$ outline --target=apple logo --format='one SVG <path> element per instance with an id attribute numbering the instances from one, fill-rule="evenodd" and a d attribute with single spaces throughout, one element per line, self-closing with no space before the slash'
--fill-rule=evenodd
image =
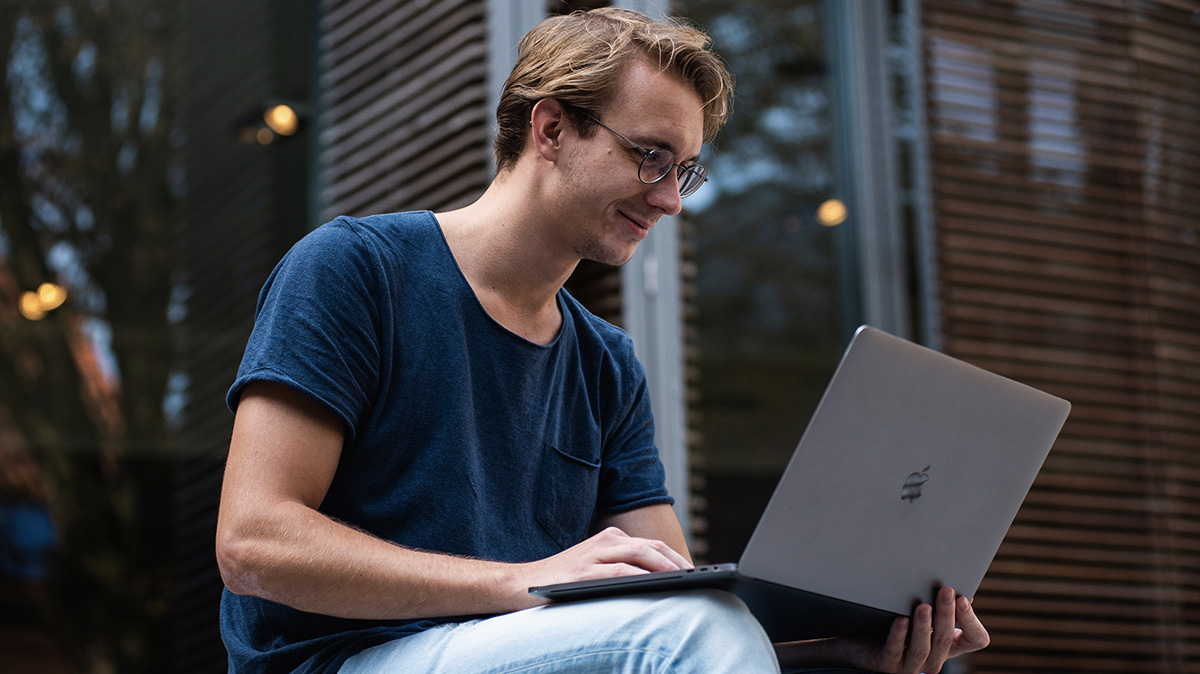
<path id="1" fill-rule="evenodd" d="M 913 503 L 922 495 L 921 491 L 922 487 L 929 479 L 927 472 L 932 466 L 926 466 L 922 471 L 911 473 L 907 478 L 902 488 L 901 499 Z"/>

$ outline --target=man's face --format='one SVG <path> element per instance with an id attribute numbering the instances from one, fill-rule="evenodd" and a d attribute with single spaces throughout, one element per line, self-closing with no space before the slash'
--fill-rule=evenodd
<path id="1" fill-rule="evenodd" d="M 563 166 L 564 191 L 562 195 L 571 214 L 573 251 L 581 257 L 613 265 L 626 263 L 661 215 L 676 215 L 682 208 L 676 171 L 672 170 L 660 181 L 648 185 L 639 181 L 638 170 L 643 155 L 609 130 L 597 127 L 595 135 L 586 139 L 574 135 L 575 147 L 565 158 Z M 612 101 L 598 116 L 604 124 L 645 149 L 666 149 L 673 153 L 677 164 L 689 165 L 698 159 L 703 139 L 703 115 L 700 97 L 686 82 L 639 59 L 630 64 Z"/>

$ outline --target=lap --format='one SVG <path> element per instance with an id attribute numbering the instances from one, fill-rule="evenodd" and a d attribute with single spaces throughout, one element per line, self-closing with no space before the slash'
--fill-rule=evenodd
<path id="1" fill-rule="evenodd" d="M 776 674 L 780 671 L 771 646 L 764 632 L 739 599 L 725 592 L 702 590 L 670 595 L 650 594 L 550 605 L 480 620 L 446 625 L 363 651 L 346 662 L 339 674 L 377 674 L 419 671 L 434 674 L 473 674 L 577 672 L 708 674 L 727 672 Z"/>

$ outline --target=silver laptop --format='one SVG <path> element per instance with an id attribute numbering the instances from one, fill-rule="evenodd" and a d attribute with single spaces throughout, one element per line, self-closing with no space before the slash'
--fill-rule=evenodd
<path id="1" fill-rule="evenodd" d="M 849 635 L 886 630 L 897 615 L 909 615 L 918 603 L 932 601 L 938 587 L 947 585 L 972 598 L 1070 411 L 1069 402 L 865 325 L 857 330 L 738 563 L 702 566 L 692 569 L 530 588 L 530 593 L 560 601 L 642 592 L 665 592 L 702 587 L 726 588 L 742 598 L 775 641 Z"/>

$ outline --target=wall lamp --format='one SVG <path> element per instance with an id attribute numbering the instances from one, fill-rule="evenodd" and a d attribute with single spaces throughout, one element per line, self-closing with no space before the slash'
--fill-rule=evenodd
<path id="1" fill-rule="evenodd" d="M 835 199 L 829 199 L 822 203 L 817 210 L 817 220 L 823 227 L 835 227 L 845 222 L 848 216 L 848 211 L 846 205 L 841 200 Z"/>
<path id="2" fill-rule="evenodd" d="M 238 139 L 244 143 L 266 146 L 281 139 L 295 135 L 301 128 L 307 108 L 302 104 L 295 102 L 277 101 L 255 109 L 243 117 L 236 129 Z"/>

